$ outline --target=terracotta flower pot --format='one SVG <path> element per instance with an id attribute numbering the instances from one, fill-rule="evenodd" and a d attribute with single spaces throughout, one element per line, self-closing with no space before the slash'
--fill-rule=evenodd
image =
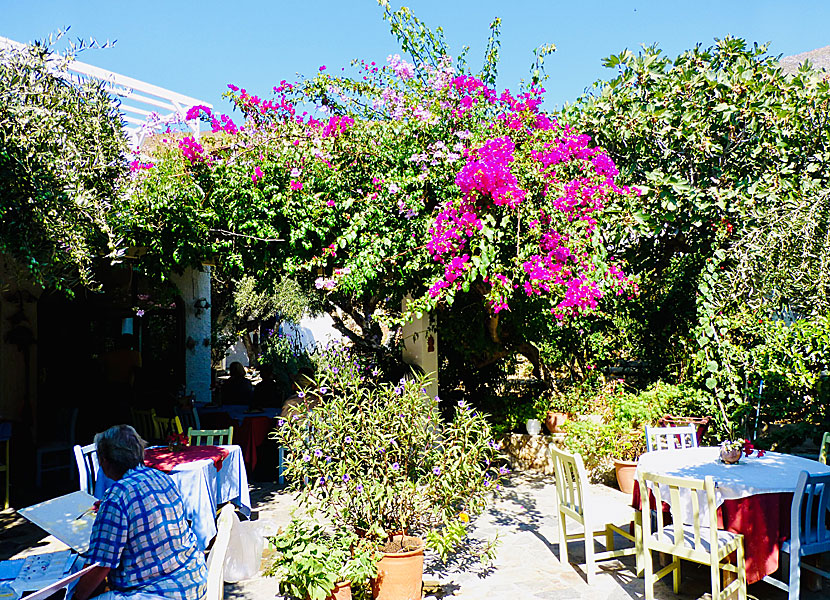
<path id="1" fill-rule="evenodd" d="M 327 597 L 326 600 L 351 600 L 352 598 L 351 587 L 350 582 L 339 582 L 336 586 Z"/>
<path id="2" fill-rule="evenodd" d="M 560 412 L 548 411 L 546 415 L 545 424 L 546 427 L 550 433 L 562 433 L 562 426 L 568 419 L 567 414 Z"/>
<path id="3" fill-rule="evenodd" d="M 626 494 L 632 494 L 634 487 L 634 476 L 637 465 L 637 461 L 627 461 L 614 459 L 614 464 L 618 485 L 621 491 Z"/>
<path id="4" fill-rule="evenodd" d="M 402 552 L 385 552 L 383 557 L 378 564 L 378 576 L 371 581 L 373 598 L 377 600 L 421 600 L 424 558 L 424 544 L 420 538 L 401 535 L 397 535 L 390 541 L 397 542 L 404 549 L 415 544 L 415 549 Z"/>
<path id="5" fill-rule="evenodd" d="M 737 464 L 743 454 L 743 452 L 740 448 L 732 450 L 728 450 L 725 448 L 721 448 L 720 453 L 720 457 L 721 461 L 727 464 Z"/>

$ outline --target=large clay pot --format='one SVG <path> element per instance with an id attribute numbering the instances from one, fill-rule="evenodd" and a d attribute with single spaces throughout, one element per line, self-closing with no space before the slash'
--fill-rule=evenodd
<path id="1" fill-rule="evenodd" d="M 373 598 L 377 600 L 420 600 L 422 595 L 422 587 L 424 556 L 424 544 L 420 538 L 397 534 L 390 541 L 399 542 L 404 549 L 414 546 L 414 549 L 403 552 L 386 552 L 378 564 L 378 575 L 371 583 Z"/>
<path id="2" fill-rule="evenodd" d="M 563 432 L 562 426 L 568 419 L 567 414 L 559 412 L 548 411 L 546 415 L 545 424 L 546 427 L 551 434 Z"/>
<path id="3" fill-rule="evenodd" d="M 632 494 L 634 487 L 634 476 L 637 465 L 637 461 L 627 461 L 614 459 L 614 464 L 618 485 L 621 491 L 626 494 Z"/>
<path id="4" fill-rule="evenodd" d="M 327 596 L 326 600 L 351 600 L 352 596 L 350 582 L 339 582 L 336 586 L 331 592 L 329 596 Z"/>

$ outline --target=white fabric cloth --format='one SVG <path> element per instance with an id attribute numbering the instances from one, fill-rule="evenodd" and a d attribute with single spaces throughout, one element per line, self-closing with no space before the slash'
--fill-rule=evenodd
<path id="1" fill-rule="evenodd" d="M 719 461 L 720 447 L 701 447 L 676 450 L 668 450 L 647 452 L 640 457 L 635 475 L 638 480 L 640 472 L 646 472 L 670 476 L 703 479 L 708 475 L 714 478 L 716 506 L 720 506 L 725 500 L 738 499 L 758 494 L 794 492 L 801 470 L 816 473 L 830 472 L 830 467 L 815 460 L 774 452 L 766 452 L 762 458 L 755 453 L 749 457 L 743 456 L 737 464 L 729 465 Z M 681 494 L 682 508 L 686 522 L 691 522 L 691 496 Z M 705 494 L 700 492 L 701 521 L 707 522 L 708 518 L 706 507 Z M 669 502 L 668 489 L 662 485 L 664 492 L 662 501 Z"/>
<path id="2" fill-rule="evenodd" d="M 216 522 L 217 505 L 229 502 L 235 504 L 244 515 L 250 515 L 251 507 L 249 488 L 241 449 L 238 445 L 222 446 L 230 452 L 224 460 L 221 468 L 217 471 L 211 459 L 197 460 L 180 465 L 168 473 L 174 481 L 182 497 L 185 509 L 186 517 L 190 522 L 200 548 L 204 550 L 217 533 Z M 113 481 L 99 471 L 96 483 L 95 497 L 101 499 Z"/>

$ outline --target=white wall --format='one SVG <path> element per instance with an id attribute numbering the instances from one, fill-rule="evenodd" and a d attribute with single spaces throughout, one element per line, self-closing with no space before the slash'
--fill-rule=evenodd
<path id="1" fill-rule="evenodd" d="M 195 304 L 197 300 L 204 299 L 209 305 L 211 300 L 210 267 L 205 265 L 201 270 L 189 268 L 181 276 L 173 275 L 172 279 L 179 289 L 185 305 L 185 338 L 188 344 L 193 341 L 192 348 L 185 348 L 186 388 L 188 393 L 193 392 L 197 401 L 209 402 L 211 398 L 210 386 L 211 382 L 211 308 L 197 310 Z"/>
<path id="2" fill-rule="evenodd" d="M 438 393 L 438 338 L 437 331 L 430 329 L 430 316 L 425 314 L 422 318 L 418 318 L 404 325 L 403 331 L 404 345 L 402 357 L 405 362 L 411 364 L 416 364 L 432 377 L 427 389 L 428 396 L 435 397 Z"/>

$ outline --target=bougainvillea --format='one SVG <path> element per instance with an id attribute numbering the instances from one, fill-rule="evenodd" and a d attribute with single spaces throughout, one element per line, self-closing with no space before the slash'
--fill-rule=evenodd
<path id="1" fill-rule="evenodd" d="M 155 168 L 134 171 L 133 206 L 158 211 L 158 196 L 185 198 L 210 239 L 208 253 L 231 253 L 230 265 L 266 280 L 290 275 L 323 294 L 331 313 L 348 336 L 376 347 L 390 342 L 376 326 L 381 319 L 393 326 L 420 312 L 451 308 L 459 292 L 479 294 L 485 317 L 513 313 L 518 307 L 545 312 L 556 322 L 594 310 L 603 297 L 635 292 L 621 265 L 607 258 L 602 235 L 603 211 L 610 197 L 638 193 L 615 183 L 616 169 L 612 160 L 589 140 L 540 110 L 545 90 L 536 83 L 516 94 L 495 89 L 444 54 L 419 53 L 411 62 L 393 54 L 383 63 L 354 60 L 350 74 L 332 75 L 333 69 L 319 69 L 310 79 L 276 84 L 269 100 L 230 84 L 226 95 L 245 118 L 242 125 L 200 106 L 191 110 L 211 128 L 200 140 L 172 137 L 152 154 Z M 203 239 L 193 246 L 177 245 L 179 260 L 206 253 Z M 165 226 L 161 214 L 152 227 Z"/>

